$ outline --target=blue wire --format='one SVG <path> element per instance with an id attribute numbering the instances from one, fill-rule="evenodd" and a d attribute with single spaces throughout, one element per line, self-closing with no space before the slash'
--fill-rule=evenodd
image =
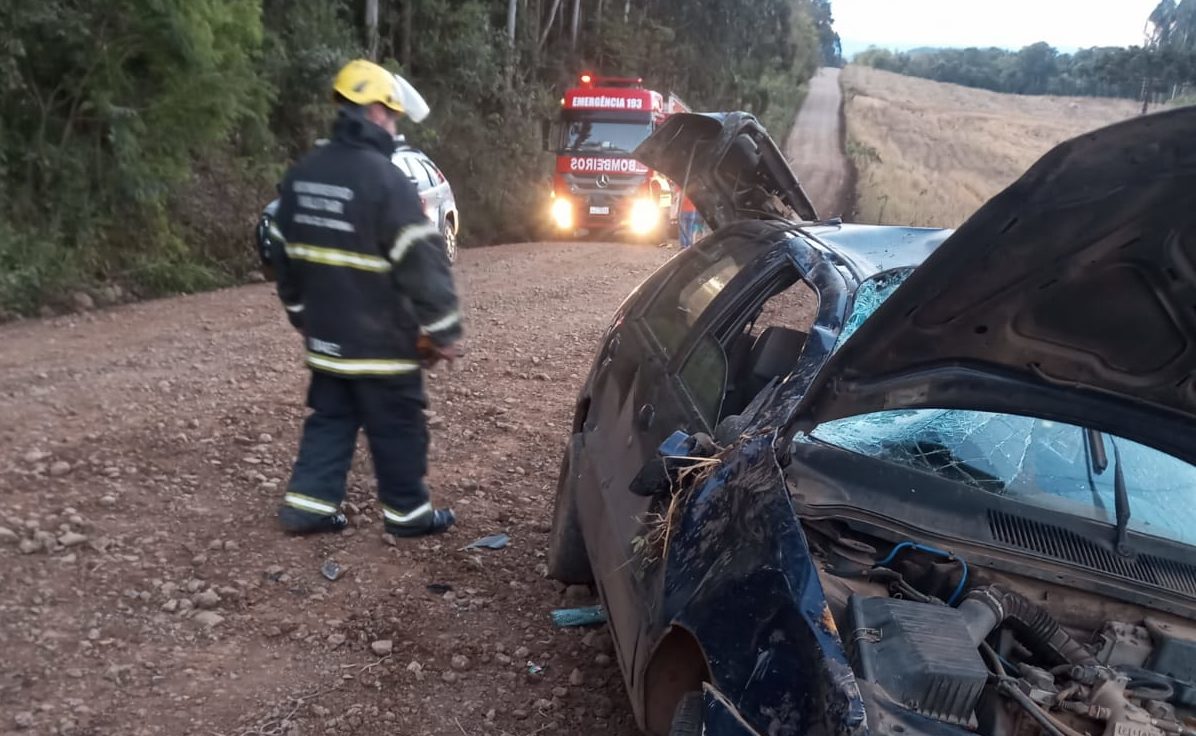
<path id="1" fill-rule="evenodd" d="M 905 541 L 896 545 L 884 559 L 874 564 L 874 567 L 881 567 L 889 565 L 899 553 L 907 549 L 913 549 L 935 555 L 951 561 L 958 561 L 962 567 L 961 577 L 956 589 L 948 600 L 947 605 L 954 606 L 965 589 L 969 574 L 969 568 L 966 561 L 952 553 L 938 548 L 909 541 Z"/>
<path id="2" fill-rule="evenodd" d="M 961 579 L 956 589 L 947 602 L 948 606 L 955 606 L 964 592 L 969 573 L 968 563 L 964 559 L 956 557 L 952 554 L 952 559 L 958 560 L 962 567 Z"/>

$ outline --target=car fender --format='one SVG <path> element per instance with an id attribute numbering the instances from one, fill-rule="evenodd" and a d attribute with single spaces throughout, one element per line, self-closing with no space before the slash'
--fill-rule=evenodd
<path id="1" fill-rule="evenodd" d="M 670 521 L 662 606 L 647 640 L 657 642 L 669 627 L 679 626 L 692 633 L 705 654 L 713 687 L 735 706 L 741 717 L 762 733 L 803 733 L 812 728 L 843 736 L 855 736 L 867 731 L 865 705 L 828 606 L 808 544 L 791 504 L 770 432 L 747 438 L 718 457 L 720 463 L 694 484 Z M 728 626 L 729 621 L 758 623 Z"/>

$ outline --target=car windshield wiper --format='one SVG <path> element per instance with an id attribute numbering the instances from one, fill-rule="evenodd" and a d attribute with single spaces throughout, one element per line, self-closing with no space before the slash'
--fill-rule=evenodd
<path id="1" fill-rule="evenodd" d="M 1088 449 L 1091 468 L 1095 475 L 1101 475 L 1107 470 L 1109 463 L 1107 454 L 1105 448 L 1104 437 L 1103 433 L 1097 430 L 1087 429 L 1085 432 Z"/>
<path id="2" fill-rule="evenodd" d="M 1113 450 L 1114 494 L 1115 498 L 1116 530 L 1115 545 L 1118 554 L 1124 557 L 1131 557 L 1134 553 L 1127 540 L 1128 524 L 1131 517 L 1130 503 L 1119 449 L 1116 442 L 1112 440 Z"/>
<path id="3" fill-rule="evenodd" d="M 1084 429 L 1086 455 L 1088 462 L 1088 470 L 1087 479 L 1094 506 L 1102 511 L 1107 508 L 1096 484 L 1096 476 L 1103 475 L 1108 468 L 1109 462 L 1103 433 L 1093 429 Z"/>

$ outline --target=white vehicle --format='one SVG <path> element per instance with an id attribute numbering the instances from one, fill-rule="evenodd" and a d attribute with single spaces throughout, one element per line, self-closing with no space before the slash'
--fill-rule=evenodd
<path id="1" fill-rule="evenodd" d="M 429 220 L 437 225 L 445 240 L 447 256 L 451 264 L 456 262 L 458 252 L 459 215 L 451 186 L 443 173 L 424 152 L 408 144 L 403 136 L 397 136 L 392 162 L 415 184 L 425 213 Z M 260 259 L 266 274 L 272 273 L 272 243 L 269 233 L 278 205 L 276 198 L 264 208 L 257 225 L 255 235 Z M 320 140 L 318 146 L 326 141 Z"/>

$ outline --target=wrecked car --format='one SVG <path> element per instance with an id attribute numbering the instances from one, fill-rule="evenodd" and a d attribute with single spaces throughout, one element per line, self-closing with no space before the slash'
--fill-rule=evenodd
<path id="1" fill-rule="evenodd" d="M 639 725 L 649 734 L 751 734 L 1061 736 L 1193 736 L 1196 732 L 1196 108 L 1124 122 L 1061 144 L 955 231 L 821 222 L 777 146 L 747 114 L 675 116 L 640 147 L 640 159 L 680 181 L 716 232 L 651 275 L 619 308 L 580 394 L 558 484 L 549 554 L 550 575 L 568 583 L 593 583 L 604 604 L 625 684 Z"/>

